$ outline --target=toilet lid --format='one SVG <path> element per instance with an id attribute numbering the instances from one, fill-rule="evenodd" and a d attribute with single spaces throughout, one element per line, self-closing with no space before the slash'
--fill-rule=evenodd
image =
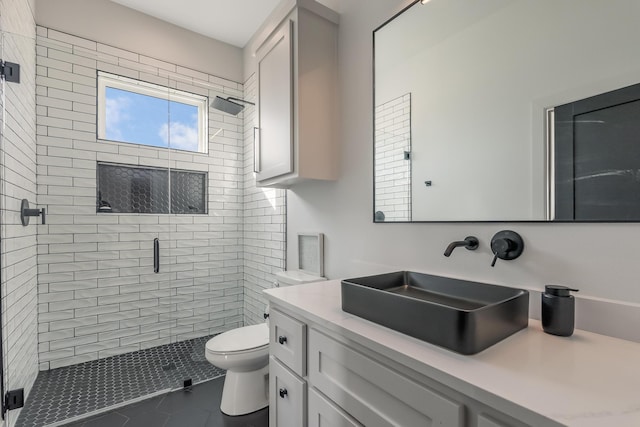
<path id="1" fill-rule="evenodd" d="M 218 335 L 209 340 L 206 345 L 206 349 L 211 352 L 217 352 L 221 353 L 228 352 L 244 351 L 263 346 L 268 345 L 269 341 L 269 329 L 266 323 L 238 328 L 237 328 Z"/>

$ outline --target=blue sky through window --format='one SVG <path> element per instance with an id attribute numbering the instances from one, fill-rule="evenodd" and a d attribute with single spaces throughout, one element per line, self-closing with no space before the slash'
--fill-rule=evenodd
<path id="1" fill-rule="evenodd" d="M 167 147 L 198 152 L 198 107 L 178 102 L 127 91 L 106 86 L 106 139 L 160 147 Z"/>

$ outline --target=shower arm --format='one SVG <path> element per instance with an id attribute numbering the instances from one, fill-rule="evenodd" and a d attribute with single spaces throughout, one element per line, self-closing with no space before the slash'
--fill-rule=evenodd
<path id="1" fill-rule="evenodd" d="M 255 106 L 256 104 L 250 101 L 247 101 L 239 98 L 231 97 L 227 97 L 226 100 L 230 101 L 234 101 L 241 102 L 247 104 L 249 104 Z"/>

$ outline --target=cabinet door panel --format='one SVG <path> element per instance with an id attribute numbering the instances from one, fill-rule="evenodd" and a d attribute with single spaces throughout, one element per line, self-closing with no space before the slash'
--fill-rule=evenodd
<path id="1" fill-rule="evenodd" d="M 312 329 L 309 332 L 309 382 L 362 424 L 369 426 L 425 426 L 462 427 L 464 420 L 464 406 L 415 381 L 402 375 L 388 367 Z"/>
<path id="2" fill-rule="evenodd" d="M 306 332 L 307 328 L 305 324 L 300 322 L 295 319 L 276 310 L 272 310 L 270 316 L 270 354 L 274 356 L 286 366 L 300 376 L 306 376 L 306 354 L 307 347 Z"/>
<path id="3" fill-rule="evenodd" d="M 264 180 L 293 172 L 293 89 L 292 78 L 293 58 L 292 41 L 293 21 L 286 21 L 282 26 L 262 48 L 258 53 L 258 121 L 259 133 L 256 143 L 256 168 L 258 181 Z"/>
<path id="4" fill-rule="evenodd" d="M 309 417 L 308 427 L 362 427 L 362 425 L 355 421 L 332 403 L 323 397 L 316 391 L 310 387 L 308 395 L 308 419 Z"/>
<path id="5" fill-rule="evenodd" d="M 270 384 L 269 397 L 270 405 L 269 414 L 271 426 L 284 427 L 302 427 L 306 426 L 307 387 L 305 382 L 299 378 L 278 362 L 275 358 L 271 357 L 269 362 Z"/>

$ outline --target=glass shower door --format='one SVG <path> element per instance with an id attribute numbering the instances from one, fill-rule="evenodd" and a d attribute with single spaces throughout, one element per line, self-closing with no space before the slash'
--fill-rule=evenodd
<path id="1" fill-rule="evenodd" d="M 205 148 L 204 141 L 206 137 L 207 99 L 203 94 L 185 87 L 185 82 L 178 72 L 170 77 L 169 86 L 175 90 L 170 93 L 169 129 L 167 133 L 170 161 L 171 209 L 168 222 L 173 233 L 170 250 L 175 278 L 171 285 L 173 300 L 173 315 L 175 326 L 172 331 L 175 370 L 172 374 L 172 385 L 174 389 L 198 382 L 197 374 L 198 366 L 209 366 L 204 354 L 204 348 L 199 349 L 194 340 L 198 336 L 194 333 L 199 323 L 208 321 L 208 315 L 205 311 L 206 301 L 198 300 L 198 294 L 203 291 L 208 291 L 205 269 L 208 260 L 203 243 L 208 232 L 207 224 L 198 221 L 206 216 L 206 191 L 208 171 L 206 164 L 197 162 Z"/>
<path id="2" fill-rule="evenodd" d="M 108 63 L 114 59 L 99 52 L 82 52 L 88 55 L 94 54 L 97 60 L 99 104 L 105 107 L 105 113 L 98 116 L 98 144 L 103 144 L 110 154 L 97 153 L 97 214 L 98 220 L 109 223 L 101 229 L 111 229 L 118 234 L 108 246 L 117 252 L 118 259 L 110 263 L 119 277 L 101 280 L 118 286 L 119 295 L 103 298 L 118 304 L 116 311 L 101 317 L 117 322 L 118 328 L 102 335 L 120 342 L 113 352 L 118 355 L 131 352 L 130 360 L 135 360 L 132 370 L 117 369 L 118 384 L 131 384 L 131 378 L 136 378 L 136 385 L 122 388 L 139 395 L 128 394 L 129 399 L 170 389 L 166 374 L 172 368 L 164 350 L 171 342 L 171 331 L 176 325 L 171 317 L 172 299 L 170 285 L 175 278 L 170 252 L 171 230 L 167 220 L 170 210 L 169 153 L 162 131 L 168 124 L 168 91 L 166 83 L 159 78 L 151 82 L 151 78 L 143 76 L 144 66 L 131 64 L 132 70 L 117 69 Z"/>
<path id="3" fill-rule="evenodd" d="M 4 396 L 6 383 L 6 379 L 8 375 L 7 359 L 7 350 L 5 340 L 6 332 L 5 325 L 7 324 L 4 295 L 6 291 L 4 266 L 6 265 L 5 249 L 4 237 L 6 233 L 5 226 L 5 220 L 6 216 L 4 211 L 6 191 L 4 167 L 5 163 L 4 148 L 5 118 L 5 106 L 6 102 L 5 87 L 5 80 L 2 76 L 0 79 L 0 348 L 0 398 Z M 4 63 L 4 42 L 5 36 L 4 32 L 0 30 L 0 63 Z M 7 423 L 9 422 L 3 406 L 2 411 L 2 418 Z"/>
<path id="4" fill-rule="evenodd" d="M 169 143 L 171 188 L 172 188 L 170 224 L 173 233 L 170 252 L 177 279 L 172 284 L 176 324 L 172 338 L 180 354 L 176 378 L 197 383 L 220 376 L 223 372 L 209 363 L 205 356 L 205 345 L 210 336 L 241 325 L 242 301 L 242 160 L 243 152 L 237 141 L 241 138 L 242 118 L 230 116 L 226 118 L 211 108 L 209 104 L 216 95 L 235 90 L 226 96 L 242 96 L 236 87 L 230 88 L 216 82 L 212 76 L 192 70 L 172 76 L 170 86 L 176 89 L 171 99 Z M 184 381 L 176 381 L 175 386 L 182 387 Z"/>
<path id="5" fill-rule="evenodd" d="M 0 30 L 0 59 L 4 66 L 5 75 L 0 82 L 0 269 L 0 278 L 2 365 L 2 384 L 0 395 L 4 398 L 6 392 L 24 388 L 25 396 L 30 390 L 38 372 L 37 319 L 37 298 L 36 234 L 43 217 L 29 217 L 29 225 L 23 225 L 20 214 L 23 199 L 29 200 L 30 208 L 36 208 L 36 162 L 35 89 L 35 41 L 33 37 Z M 17 408 L 3 414 L 6 425 L 13 425 L 21 410 Z M 11 395 L 8 407 L 19 399 L 17 395 Z M 9 63 L 19 64 L 20 69 L 14 66 Z"/>
<path id="6" fill-rule="evenodd" d="M 206 107 L 206 99 L 178 89 L 176 81 L 165 72 L 150 73 L 141 66 L 138 80 L 129 77 L 108 75 L 107 103 L 127 109 L 118 111 L 130 116 L 135 113 L 135 120 L 130 120 L 117 130 L 112 137 L 105 135 L 107 140 L 138 142 L 138 146 L 118 147 L 125 155 L 123 159 L 135 159 L 136 167 L 123 164 L 105 164 L 98 167 L 117 169 L 130 176 L 119 185 L 112 185 L 107 202 L 121 198 L 131 202 L 128 215 L 119 214 L 120 221 L 127 221 L 137 228 L 139 249 L 132 254 L 139 254 L 139 283 L 132 288 L 132 292 L 139 292 L 139 301 L 131 301 L 140 313 L 124 323 L 140 329 L 132 341 L 138 339 L 139 349 L 149 352 L 159 373 L 155 378 L 165 388 L 180 388 L 190 376 L 183 373 L 180 341 L 190 338 L 193 328 L 194 306 L 192 293 L 194 256 L 193 241 L 201 229 L 194 230 L 192 217 L 205 209 L 204 187 L 207 171 L 193 166 L 192 150 L 198 150 L 201 142 L 193 136 L 201 129 L 191 126 L 193 119 L 197 123 L 205 108 L 199 108 L 198 103 Z"/>

